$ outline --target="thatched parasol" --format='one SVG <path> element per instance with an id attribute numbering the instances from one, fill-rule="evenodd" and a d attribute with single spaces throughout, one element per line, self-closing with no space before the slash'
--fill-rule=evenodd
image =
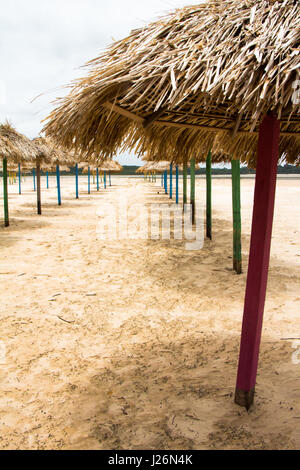
<path id="1" fill-rule="evenodd" d="M 15 130 L 10 123 L 0 124 L 0 149 L 3 162 L 3 188 L 4 210 L 4 222 L 6 227 L 9 226 L 8 196 L 7 177 L 7 164 L 17 163 L 19 164 L 25 161 L 29 161 L 36 157 L 36 149 L 29 139 Z"/>
<path id="2" fill-rule="evenodd" d="M 98 166 L 96 162 L 96 165 L 100 171 L 119 172 L 123 171 L 123 167 L 117 162 L 113 160 L 107 159 L 100 163 Z"/>
<path id="3" fill-rule="evenodd" d="M 97 166 L 99 170 L 104 172 L 103 179 L 104 177 L 104 187 L 106 190 L 107 184 L 107 172 L 108 174 L 109 182 L 109 186 L 112 186 L 111 177 L 111 173 L 120 173 L 123 169 L 123 168 L 119 163 L 115 161 L 110 159 L 106 159 L 98 166 Z"/>
<path id="4" fill-rule="evenodd" d="M 156 182 L 156 173 L 157 173 L 156 169 L 159 163 L 154 161 L 147 161 L 147 163 L 140 167 L 136 170 L 136 174 L 142 174 L 144 175 L 144 179 L 146 182 L 147 178 L 149 181 Z M 168 164 L 169 166 L 169 162 L 167 162 Z"/>
<path id="5" fill-rule="evenodd" d="M 139 174 L 145 173 L 153 171 L 158 172 L 163 172 L 168 169 L 169 169 L 170 165 L 170 162 L 168 161 L 147 161 L 147 163 L 136 170 L 136 173 Z"/>
<path id="6" fill-rule="evenodd" d="M 136 174 L 146 174 L 150 171 L 152 171 L 155 164 L 154 163 L 149 161 L 144 165 L 140 167 L 136 170 Z"/>
<path id="7" fill-rule="evenodd" d="M 37 212 L 40 216 L 42 212 L 41 207 L 41 169 L 47 172 L 55 170 L 57 174 L 57 182 L 58 200 L 58 204 L 61 205 L 60 184 L 60 179 L 59 172 L 61 168 L 58 166 L 61 164 L 67 164 L 71 162 L 71 160 L 68 156 L 66 152 L 58 146 L 55 142 L 48 138 L 43 137 L 39 137 L 32 140 L 36 150 L 36 156 L 33 162 L 34 170 L 36 174 L 37 204 Z M 47 188 L 49 187 L 48 176 L 47 174 Z M 28 167 L 28 162 L 25 166 Z"/>
<path id="8" fill-rule="evenodd" d="M 100 189 L 99 184 L 99 171 L 103 173 L 103 180 L 105 190 L 107 185 L 107 172 L 109 179 L 109 184 L 111 187 L 111 173 L 122 172 L 123 168 L 119 163 L 110 159 L 102 159 L 98 160 L 94 155 L 88 162 L 86 161 L 78 163 L 76 169 L 82 169 L 83 174 L 88 174 L 88 195 L 91 191 L 90 180 L 91 172 L 96 173 L 97 177 L 97 192 Z M 77 199 L 78 197 L 78 188 L 77 190 Z M 78 182 L 78 175 L 76 180 Z"/>
<path id="9" fill-rule="evenodd" d="M 23 161 L 23 153 L 21 153 L 17 147 L 6 137 L 5 137 L 0 134 L 0 146 L 2 159 L 5 159 L 12 164 L 16 165 L 16 162 Z"/>
<path id="10" fill-rule="evenodd" d="M 127 38 L 112 45 L 110 49 L 88 65 L 91 69 L 88 77 L 76 83 L 71 92 L 51 115 L 45 127 L 46 132 L 68 147 L 85 148 L 88 153 L 96 152 L 103 157 L 115 154 L 119 148 L 135 149 L 140 156 L 147 151 L 163 155 L 174 154 L 175 159 L 185 162 L 201 152 L 205 154 L 214 146 L 220 152 L 246 162 L 257 169 L 252 234 L 239 368 L 235 401 L 248 407 L 253 403 L 268 270 L 273 216 L 277 162 L 284 156 L 289 163 L 300 164 L 300 113 L 299 82 L 300 2 L 293 0 L 212 0 L 202 5 L 184 8 L 140 30 L 135 31 Z"/>
<path id="11" fill-rule="evenodd" d="M 37 151 L 35 147 L 29 139 L 22 134 L 18 132 L 14 129 L 10 123 L 6 122 L 5 124 L 0 124 L 0 141 L 1 157 L 16 163 L 30 161 L 36 157 Z"/>
<path id="12" fill-rule="evenodd" d="M 213 0 L 201 5 L 188 7 L 178 10 L 140 30 L 133 31 L 129 37 L 112 45 L 109 50 L 88 64 L 90 75 L 76 83 L 68 97 L 62 100 L 59 107 L 53 112 L 45 130 L 66 145 L 72 147 L 74 143 L 80 148 L 105 156 L 114 154 L 119 150 L 135 150 L 140 156 L 148 152 L 153 160 L 158 154 L 174 162 L 205 161 L 209 151 L 213 149 L 212 162 L 217 152 L 221 161 L 238 158 L 255 168 L 259 122 L 266 110 L 276 112 L 281 119 L 280 157 L 284 156 L 288 162 L 298 164 L 300 156 L 300 128 L 299 105 L 292 103 L 299 64 L 299 3 L 292 0 L 261 1 Z M 237 163 L 233 162 L 233 201 L 238 205 L 234 209 L 234 234 L 240 233 L 239 196 L 239 173 Z M 240 237 L 235 238 L 234 268 L 241 273 Z M 195 181 L 193 171 L 191 177 L 191 197 L 194 198 Z M 207 228 L 207 235 L 211 239 L 211 229 Z M 212 214 L 208 211 L 207 226 Z M 188 198 L 184 190 L 184 204 Z M 208 190 L 212 184 L 207 181 Z"/>

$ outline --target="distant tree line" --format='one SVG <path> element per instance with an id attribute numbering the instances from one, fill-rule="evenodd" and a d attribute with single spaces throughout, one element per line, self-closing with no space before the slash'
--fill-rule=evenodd
<path id="1" fill-rule="evenodd" d="M 278 174 L 300 174 L 300 168 L 289 164 L 284 166 L 278 166 Z M 140 166 L 127 166 L 125 165 L 122 172 L 118 173 L 118 175 L 127 176 L 131 176 L 136 175 L 136 171 Z M 212 171 L 213 175 L 231 175 L 231 168 L 224 167 L 222 168 L 213 168 Z M 244 175 L 250 174 L 255 174 L 255 170 L 250 169 L 247 167 L 241 166 L 241 174 Z M 196 170 L 196 175 L 205 175 L 206 173 L 205 167 Z M 70 168 L 70 172 L 61 172 L 62 175 L 75 175 L 75 168 Z M 49 175 L 54 175 L 55 173 L 54 171 L 53 173 L 49 173 Z M 82 170 L 80 170 L 78 174 L 82 174 Z M 32 173 L 27 173 L 27 175 L 32 175 Z M 1 177 L 3 172 L 0 172 Z M 46 174 L 43 171 L 42 174 Z"/>
<path id="2" fill-rule="evenodd" d="M 300 174 L 300 168 L 292 165 L 287 165 L 283 166 L 278 166 L 278 174 Z M 118 174 L 125 175 L 134 175 L 139 167 L 137 166 L 123 166 L 123 171 Z M 215 175 L 231 175 L 231 168 L 213 168 L 212 173 Z M 246 167 L 241 167 L 241 174 L 255 174 L 255 170 L 250 169 Z M 197 175 L 206 175 L 206 168 L 201 168 L 195 171 Z"/>

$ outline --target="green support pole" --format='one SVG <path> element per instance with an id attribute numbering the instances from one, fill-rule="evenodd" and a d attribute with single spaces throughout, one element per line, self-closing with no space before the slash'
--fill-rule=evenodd
<path id="1" fill-rule="evenodd" d="M 59 206 L 61 206 L 61 195 L 60 178 L 60 169 L 58 164 L 56 167 L 57 189 L 58 201 L 58 203 Z"/>
<path id="2" fill-rule="evenodd" d="M 241 243 L 241 209 L 240 186 L 240 160 L 232 160 L 232 194 L 233 216 L 233 268 L 238 274 L 242 274 L 242 266 Z"/>
<path id="3" fill-rule="evenodd" d="M 207 238 L 212 239 L 212 154 L 210 150 L 206 162 L 206 234 Z"/>
<path id="4" fill-rule="evenodd" d="M 21 195 L 21 166 L 19 162 L 18 167 L 18 171 L 19 187 L 19 195 Z"/>
<path id="5" fill-rule="evenodd" d="M 36 180 L 35 169 L 32 170 L 33 175 L 33 179 L 34 191 L 36 191 Z"/>
<path id="6" fill-rule="evenodd" d="M 8 190 L 7 171 L 7 160 L 5 157 L 3 160 L 3 187 L 4 207 L 4 217 L 5 227 L 8 227 L 9 225 L 9 221 L 8 202 Z"/>
<path id="7" fill-rule="evenodd" d="M 184 205 L 187 204 L 187 164 L 185 163 L 183 167 L 183 203 Z"/>
<path id="8" fill-rule="evenodd" d="M 196 223 L 195 222 L 195 159 L 191 159 L 190 164 L 190 197 L 191 211 L 191 216 L 192 224 Z"/>

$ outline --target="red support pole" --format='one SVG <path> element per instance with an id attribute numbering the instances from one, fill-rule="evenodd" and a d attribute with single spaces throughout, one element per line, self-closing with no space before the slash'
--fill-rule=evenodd
<path id="1" fill-rule="evenodd" d="M 268 115 L 263 120 L 260 126 L 254 202 L 251 239 L 243 321 L 235 399 L 236 403 L 249 409 L 253 403 L 255 390 L 264 308 L 267 284 L 271 242 L 274 208 L 279 147 L 280 123 L 276 117 Z"/>

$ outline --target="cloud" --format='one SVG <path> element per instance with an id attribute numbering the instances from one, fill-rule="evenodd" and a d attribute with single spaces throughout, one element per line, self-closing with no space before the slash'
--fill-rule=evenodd
<path id="1" fill-rule="evenodd" d="M 9 119 L 22 132 L 32 138 L 39 134 L 42 126 L 40 120 L 47 116 L 51 109 L 51 101 L 67 92 L 63 87 L 84 73 L 80 67 L 96 56 L 113 41 L 126 36 L 131 30 L 157 18 L 172 8 L 199 2 L 170 0 L 154 0 L 147 2 L 136 0 L 109 0 L 26 0 L 10 0 L 0 12 L 0 24 L 1 36 L 0 43 L 1 65 L 0 98 L 0 120 Z M 125 155 L 120 158 L 123 164 L 135 164 L 139 161 L 133 156 Z M 32 99 L 41 94 L 40 98 L 32 102 Z"/>

